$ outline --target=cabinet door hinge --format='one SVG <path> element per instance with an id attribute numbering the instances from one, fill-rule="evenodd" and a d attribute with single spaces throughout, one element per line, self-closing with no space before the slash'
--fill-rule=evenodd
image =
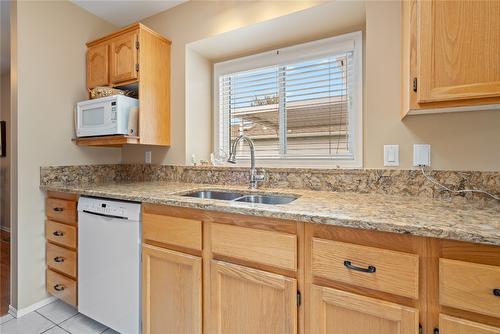
<path id="1" fill-rule="evenodd" d="M 297 291 L 297 306 L 301 306 L 301 295 L 300 291 Z"/>
<path id="2" fill-rule="evenodd" d="M 417 92 L 417 78 L 414 78 L 413 81 L 412 87 L 414 92 Z"/>
<path id="3" fill-rule="evenodd" d="M 135 45 L 136 49 L 139 49 L 140 44 L 139 41 L 136 41 Z"/>
<path id="4" fill-rule="evenodd" d="M 139 72 L 139 64 L 136 64 L 135 68 L 137 72 L 138 70 Z"/>

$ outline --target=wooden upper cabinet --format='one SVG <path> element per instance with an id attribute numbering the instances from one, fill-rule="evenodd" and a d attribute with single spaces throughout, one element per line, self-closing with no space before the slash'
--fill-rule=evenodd
<path id="1" fill-rule="evenodd" d="M 311 322 L 310 334 L 343 334 L 348 333 L 371 334 L 417 334 L 419 329 L 419 313 L 416 309 L 396 304 L 335 289 L 313 285 L 311 291 L 310 311 Z"/>
<path id="2" fill-rule="evenodd" d="M 163 334 L 167 333 L 178 334 L 202 334 L 202 259 L 198 257 L 162 248 L 144 244 L 142 248 L 142 268 L 143 278 L 142 282 L 143 314 L 143 334 Z"/>
<path id="3" fill-rule="evenodd" d="M 212 329 L 210 333 L 226 334 L 241 333 L 272 333 L 289 334 L 297 332 L 297 306 L 296 302 L 297 290 L 297 280 L 288 277 L 242 266 L 219 261 L 212 260 L 210 265 L 211 275 L 211 286 L 210 309 Z"/>
<path id="4" fill-rule="evenodd" d="M 418 102 L 428 102 L 500 96 L 500 1 L 438 1 L 419 1 L 420 11 L 418 22 L 418 28 L 419 42 L 418 49 L 420 89 L 418 91 Z"/>
<path id="5" fill-rule="evenodd" d="M 110 43 L 110 81 L 114 84 L 125 82 L 137 79 L 138 75 L 138 31 L 133 31 L 118 36 L 112 39 Z"/>
<path id="6" fill-rule="evenodd" d="M 88 48 L 87 55 L 87 88 L 93 88 L 97 86 L 107 86 L 109 83 L 109 46 L 106 42 L 105 44 L 101 44 Z"/>
<path id="7" fill-rule="evenodd" d="M 451 1 L 429 0 L 411 0 L 403 2 L 404 15 L 403 26 L 404 41 L 403 56 L 403 117 L 408 113 L 417 114 L 421 111 L 433 112 L 490 109 L 497 109 L 500 102 L 500 22 L 500 1 L 473 1 L 463 0 Z"/>
<path id="8" fill-rule="evenodd" d="M 76 144 L 87 146 L 97 146 L 120 147 L 124 145 L 138 144 L 164 146 L 170 146 L 170 54 L 171 42 L 160 34 L 139 23 L 136 23 L 104 37 L 87 43 L 88 50 L 87 57 L 87 87 L 91 88 L 102 85 L 120 88 L 127 85 L 127 89 L 137 90 L 139 100 L 139 128 L 136 136 L 112 136 L 81 138 L 77 138 Z"/>

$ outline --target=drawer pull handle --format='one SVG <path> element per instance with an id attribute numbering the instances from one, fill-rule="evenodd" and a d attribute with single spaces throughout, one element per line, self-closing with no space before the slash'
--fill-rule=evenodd
<path id="1" fill-rule="evenodd" d="M 494 290 L 493 288 L 493 294 L 498 297 L 500 297 L 500 290 L 499 288 L 495 288 Z"/>
<path id="2" fill-rule="evenodd" d="M 64 211 L 64 208 L 59 207 L 56 207 L 52 209 L 57 212 L 61 212 Z"/>
<path id="3" fill-rule="evenodd" d="M 58 256 L 54 258 L 54 261 L 58 263 L 61 263 L 65 261 L 64 257 Z"/>
<path id="4" fill-rule="evenodd" d="M 61 284 L 56 284 L 55 286 L 54 284 L 54 289 L 57 291 L 63 291 L 65 289 L 63 285 Z"/>
<path id="5" fill-rule="evenodd" d="M 361 272 L 368 273 L 375 273 L 376 271 L 376 267 L 374 266 L 368 266 L 368 268 L 364 268 L 352 265 L 351 261 L 345 260 L 344 263 L 344 265 L 346 268 Z"/>
<path id="6" fill-rule="evenodd" d="M 55 231 L 53 233 L 54 236 L 60 237 L 64 236 L 64 232 L 59 230 Z"/>

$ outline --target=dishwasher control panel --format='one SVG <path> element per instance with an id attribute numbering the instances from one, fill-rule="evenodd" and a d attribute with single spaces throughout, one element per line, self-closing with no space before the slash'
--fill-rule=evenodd
<path id="1" fill-rule="evenodd" d="M 78 211 L 98 214 L 108 216 L 124 218 L 131 220 L 140 221 L 140 203 L 120 201 L 101 198 L 85 197 L 80 197 L 78 204 Z"/>

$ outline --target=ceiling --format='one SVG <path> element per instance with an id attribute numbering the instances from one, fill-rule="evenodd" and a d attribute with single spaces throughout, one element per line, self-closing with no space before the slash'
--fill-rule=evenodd
<path id="1" fill-rule="evenodd" d="M 71 0 L 72 2 L 97 16 L 117 26 L 122 27 L 141 20 L 145 18 L 156 14 L 176 6 L 188 0 L 141 0 L 143 1 L 129 0 Z"/>

